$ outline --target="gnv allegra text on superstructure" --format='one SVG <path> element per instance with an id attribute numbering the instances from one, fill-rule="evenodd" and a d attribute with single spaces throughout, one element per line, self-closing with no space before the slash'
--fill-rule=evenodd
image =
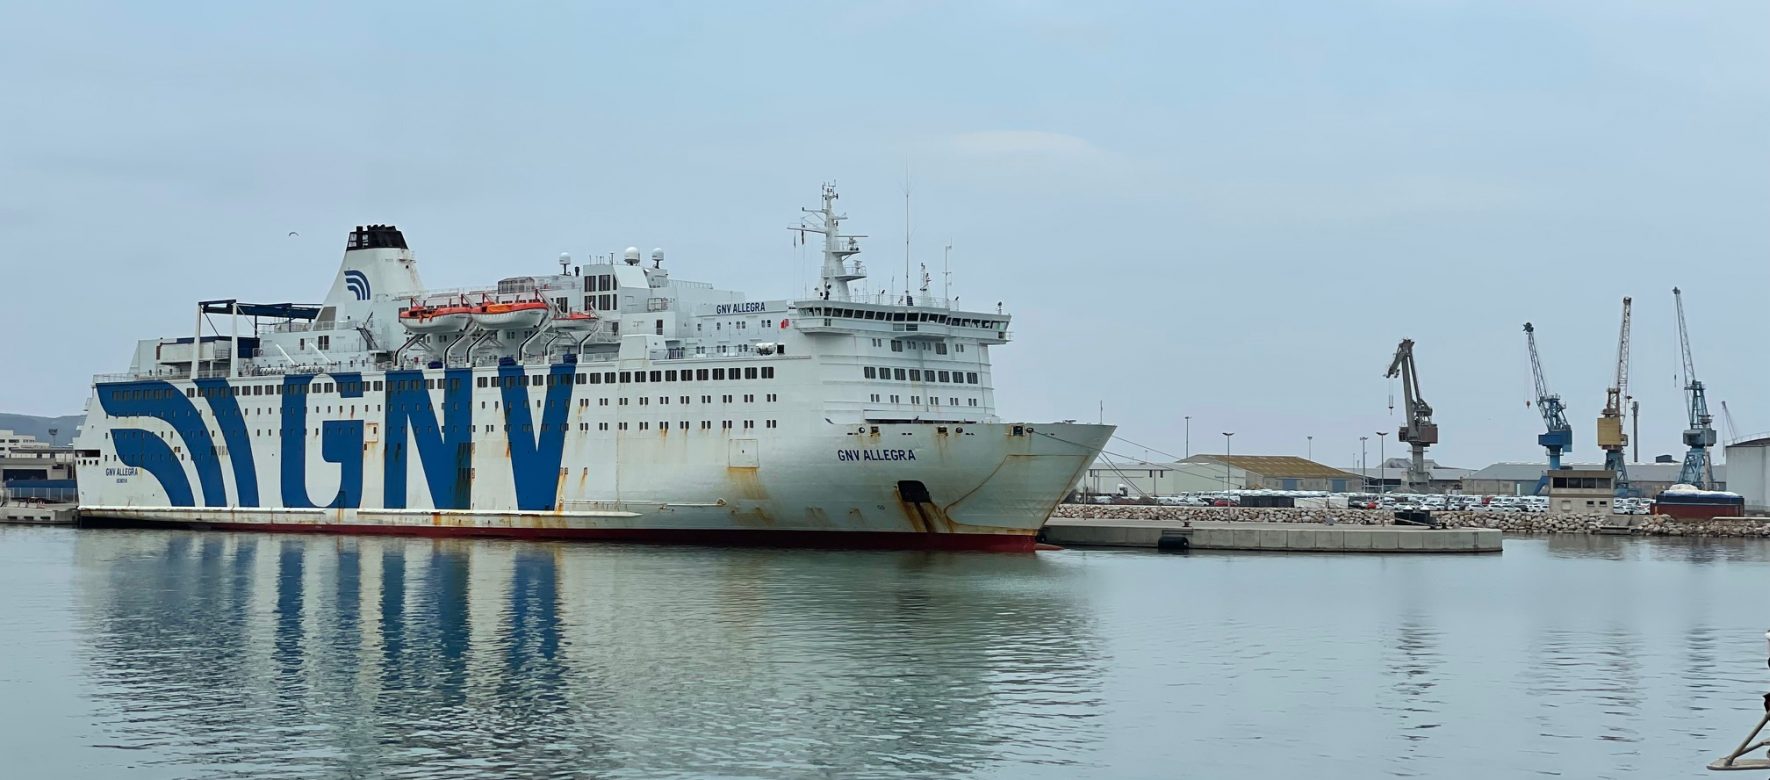
<path id="1" fill-rule="evenodd" d="M 1006 423 L 996 418 L 989 349 L 1008 342 L 1008 314 L 962 310 L 925 294 L 856 295 L 850 285 L 865 278 L 857 237 L 841 234 L 834 189 L 826 186 L 821 203 L 796 230 L 823 234 L 823 266 L 815 298 L 765 301 L 671 277 L 656 249 L 645 267 L 640 252 L 575 268 L 562 256 L 559 274 L 507 278 L 484 290 L 426 290 L 402 232 L 385 224 L 353 230 L 332 287 L 321 305 L 202 301 L 193 336 L 141 341 L 128 374 L 97 377 L 78 447 L 83 516 L 244 529 L 1027 550 L 1050 511 L 1112 434 L 1110 425 Z"/>

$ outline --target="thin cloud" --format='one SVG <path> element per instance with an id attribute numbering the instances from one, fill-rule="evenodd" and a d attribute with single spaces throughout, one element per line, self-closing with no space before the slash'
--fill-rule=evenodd
<path id="1" fill-rule="evenodd" d="M 959 154 L 976 157 L 1004 157 L 1041 158 L 1063 161 L 1101 160 L 1107 157 L 1107 153 L 1085 139 L 1064 133 L 1032 130 L 999 130 L 961 133 L 947 138 L 948 149 Z"/>

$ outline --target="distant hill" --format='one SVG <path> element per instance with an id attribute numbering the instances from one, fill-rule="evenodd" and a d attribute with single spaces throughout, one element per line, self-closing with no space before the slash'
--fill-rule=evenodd
<path id="1" fill-rule="evenodd" d="M 84 415 L 71 415 L 59 417 L 49 417 L 0 413 L 0 430 L 9 430 L 33 436 L 40 440 L 62 445 L 71 444 L 78 427 L 85 419 Z M 52 440 L 49 432 L 53 427 L 58 432 Z"/>

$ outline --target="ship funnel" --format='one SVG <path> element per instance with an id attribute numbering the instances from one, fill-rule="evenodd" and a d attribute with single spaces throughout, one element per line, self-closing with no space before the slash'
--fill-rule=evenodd
<path id="1" fill-rule="evenodd" d="M 393 225 L 371 224 L 356 227 L 350 234 L 338 273 L 324 303 L 336 320 L 363 320 L 367 318 L 375 301 L 397 300 L 420 292 L 423 288 L 417 272 L 415 260 L 401 231 Z"/>

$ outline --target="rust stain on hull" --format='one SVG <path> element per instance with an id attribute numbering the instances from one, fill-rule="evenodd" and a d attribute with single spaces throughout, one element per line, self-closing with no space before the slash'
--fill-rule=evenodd
<path id="1" fill-rule="evenodd" d="M 738 498 L 747 500 L 758 501 L 765 500 L 769 497 L 766 490 L 761 484 L 759 478 L 759 468 L 752 466 L 731 466 L 726 469 L 727 478 Z"/>

